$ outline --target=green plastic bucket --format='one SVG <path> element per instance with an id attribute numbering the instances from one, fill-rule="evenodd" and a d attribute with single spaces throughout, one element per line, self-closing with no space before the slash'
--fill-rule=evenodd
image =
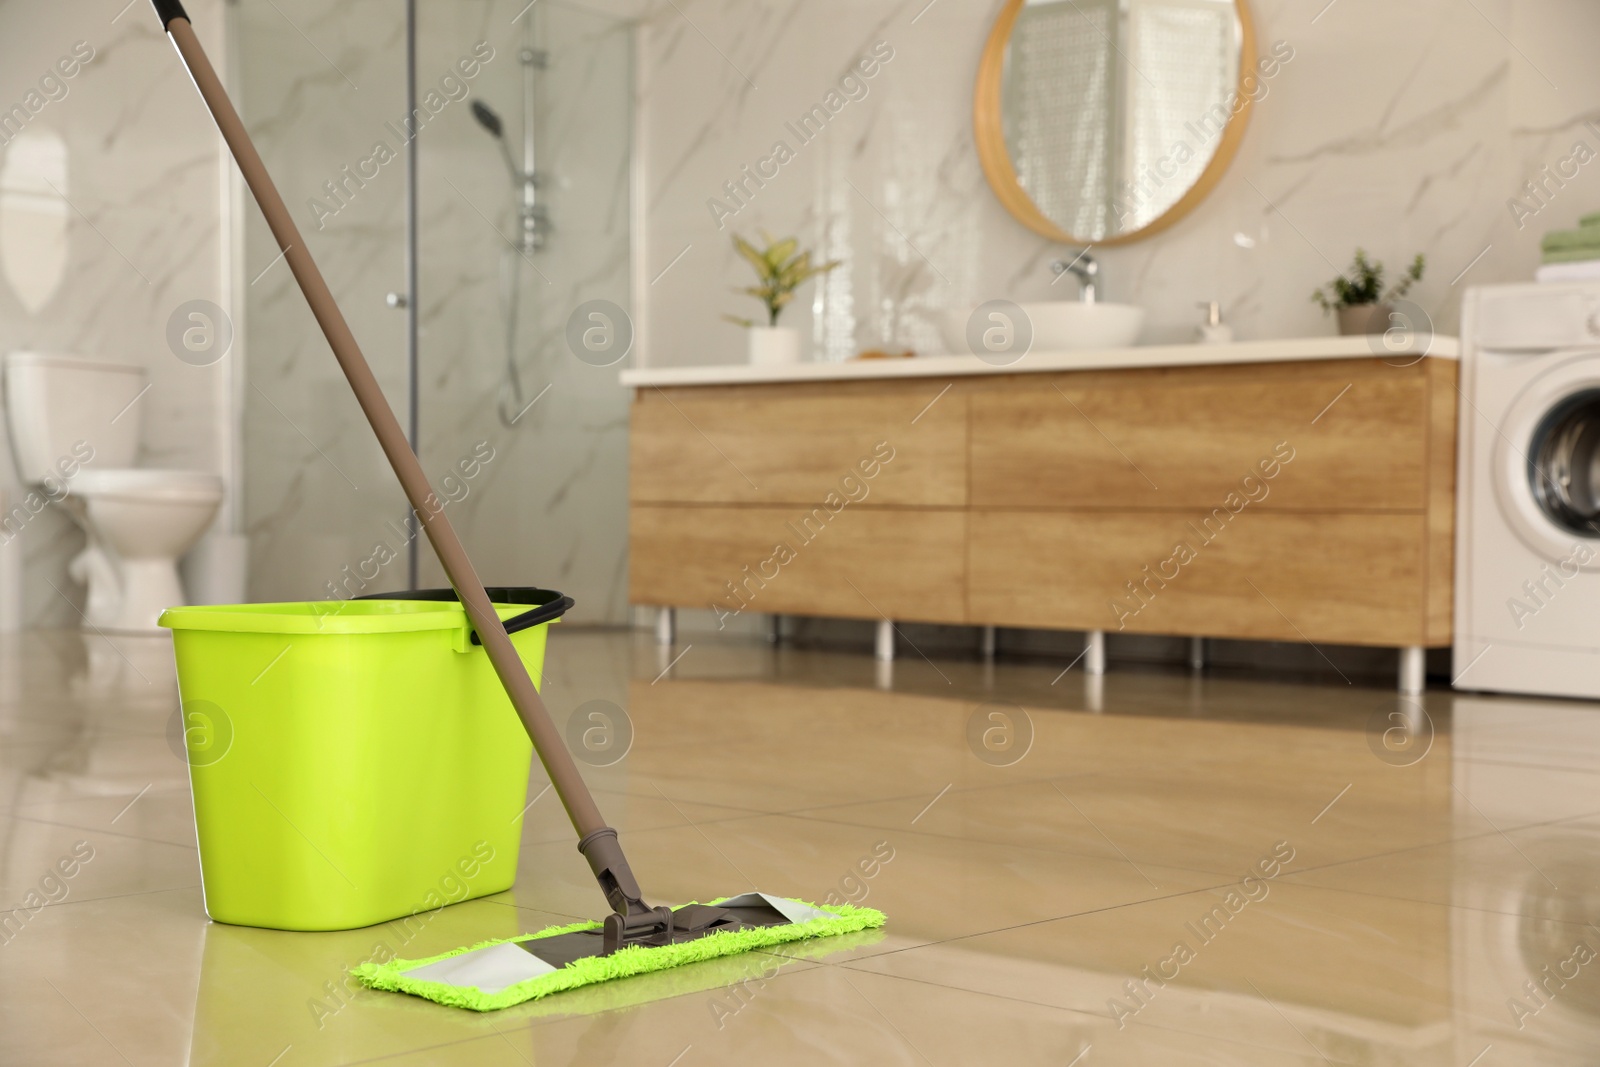
<path id="1" fill-rule="evenodd" d="M 172 629 L 206 910 L 216 922 L 308 932 L 362 927 L 509 889 L 515 880 L 532 745 L 457 602 L 400 599 L 181 607 L 165 611 L 158 622 Z M 535 683 L 541 680 L 548 624 L 572 603 L 559 594 L 536 590 L 490 590 L 501 619 L 535 618 L 511 638 Z"/>

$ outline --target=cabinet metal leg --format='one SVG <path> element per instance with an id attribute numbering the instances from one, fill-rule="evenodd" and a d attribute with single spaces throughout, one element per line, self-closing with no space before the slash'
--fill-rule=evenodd
<path id="1" fill-rule="evenodd" d="M 890 691 L 893 687 L 893 679 L 894 665 L 892 661 L 879 660 L 874 663 L 876 688 Z"/>
<path id="2" fill-rule="evenodd" d="M 995 657 L 997 648 L 997 628 L 993 626 L 983 626 L 981 630 L 980 643 L 981 656 L 986 660 L 991 660 Z"/>
<path id="3" fill-rule="evenodd" d="M 1189 651 L 1188 658 L 1189 666 L 1192 671 L 1203 671 L 1206 665 L 1206 638 L 1196 636 L 1189 639 Z"/>
<path id="4" fill-rule="evenodd" d="M 1086 633 L 1086 653 L 1084 657 L 1084 668 L 1087 673 L 1093 675 L 1103 675 L 1106 667 L 1105 644 L 1105 632 L 1100 630 L 1093 630 Z"/>
<path id="5" fill-rule="evenodd" d="M 672 645 L 675 640 L 675 609 L 670 607 L 663 607 L 658 609 L 655 625 L 655 634 L 657 643 L 661 645 Z"/>
<path id="6" fill-rule="evenodd" d="M 1103 674 L 1091 674 L 1086 673 L 1083 680 L 1084 690 L 1085 710 L 1091 713 L 1100 714 L 1104 712 L 1104 689 L 1105 679 Z"/>
<path id="7" fill-rule="evenodd" d="M 1402 694 L 1415 695 L 1422 693 L 1425 687 L 1425 649 L 1420 646 L 1405 646 L 1400 649 L 1399 670 L 1399 690 Z"/>
<path id="8" fill-rule="evenodd" d="M 781 642 L 782 632 L 782 616 L 778 614 L 772 614 L 768 616 L 768 627 L 767 638 L 770 643 L 776 645 Z"/>
<path id="9" fill-rule="evenodd" d="M 881 662 L 891 662 L 894 658 L 894 630 L 893 623 L 887 619 L 882 619 L 877 623 L 875 641 L 875 658 Z"/>

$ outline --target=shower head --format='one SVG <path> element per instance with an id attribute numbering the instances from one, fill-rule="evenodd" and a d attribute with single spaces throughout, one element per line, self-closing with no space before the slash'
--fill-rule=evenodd
<path id="1" fill-rule="evenodd" d="M 523 176 L 512 157 L 504 136 L 504 126 L 501 117 L 488 105 L 481 100 L 476 98 L 471 101 L 470 110 L 475 120 L 490 134 L 494 137 L 513 180 L 522 180 Z"/>
<path id="2" fill-rule="evenodd" d="M 493 136 L 498 139 L 503 138 L 503 122 L 497 113 L 480 99 L 474 99 L 470 105 L 472 113 L 477 122 Z"/>

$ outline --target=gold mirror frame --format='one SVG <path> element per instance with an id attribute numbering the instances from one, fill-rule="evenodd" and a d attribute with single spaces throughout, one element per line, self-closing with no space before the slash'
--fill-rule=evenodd
<path id="1" fill-rule="evenodd" d="M 1217 184 L 1238 151 L 1254 102 L 1250 96 L 1240 93 L 1246 76 L 1254 74 L 1257 59 L 1254 29 L 1247 0 L 1235 0 L 1234 6 L 1241 28 L 1239 72 L 1234 91 L 1241 94 L 1243 106 L 1229 119 L 1212 157 L 1195 182 L 1164 214 L 1139 229 L 1092 240 L 1069 234 L 1044 215 L 1020 183 L 1005 143 L 1002 115 L 1002 83 L 1006 50 L 1025 0 L 1009 0 L 995 21 L 980 60 L 974 97 L 974 129 L 977 154 L 992 191 L 1012 216 L 1034 231 L 1056 242 L 1077 245 L 1115 246 L 1150 237 L 1174 225 L 1197 206 Z"/>

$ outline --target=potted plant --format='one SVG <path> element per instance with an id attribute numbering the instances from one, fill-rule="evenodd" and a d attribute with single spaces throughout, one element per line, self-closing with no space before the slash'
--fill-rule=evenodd
<path id="1" fill-rule="evenodd" d="M 1382 334 L 1388 329 L 1392 310 L 1391 301 L 1403 297 L 1423 275 L 1426 259 L 1419 252 L 1399 281 L 1385 291 L 1383 286 L 1384 268 L 1382 263 L 1368 260 L 1364 251 L 1358 247 L 1348 273 L 1313 291 L 1312 300 L 1328 312 L 1337 312 L 1340 335 Z"/>
<path id="2" fill-rule="evenodd" d="M 776 240 L 763 233 L 766 247 L 761 250 L 737 235 L 732 236 L 734 247 L 755 271 L 759 284 L 748 287 L 735 287 L 734 291 L 755 297 L 766 307 L 766 324 L 726 314 L 724 319 L 747 329 L 749 362 L 758 365 L 778 365 L 799 362 L 800 336 L 796 329 L 777 325 L 782 310 L 793 298 L 798 287 L 811 278 L 830 271 L 840 265 L 839 260 L 813 266 L 810 252 L 798 252 L 798 243 L 794 237 Z"/>

